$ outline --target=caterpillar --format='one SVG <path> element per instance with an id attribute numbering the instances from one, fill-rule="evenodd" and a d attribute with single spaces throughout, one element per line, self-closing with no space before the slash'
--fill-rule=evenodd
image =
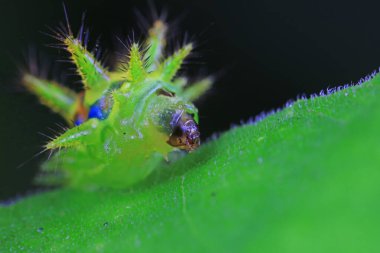
<path id="1" fill-rule="evenodd" d="M 200 145 L 200 139 L 198 111 L 193 102 L 205 93 L 212 85 L 212 78 L 205 78 L 188 85 L 188 79 L 177 74 L 185 59 L 194 48 L 190 42 L 168 56 L 164 56 L 168 26 L 164 20 L 157 19 L 148 31 L 146 40 L 142 43 L 133 42 L 128 48 L 128 52 L 117 61 L 113 69 L 105 67 L 102 63 L 87 47 L 87 39 L 84 33 L 83 24 L 76 37 L 74 36 L 66 16 L 67 25 L 54 31 L 52 35 L 68 53 L 71 61 L 74 65 L 83 85 L 83 91 L 75 92 L 58 82 L 27 72 L 22 75 L 22 83 L 30 92 L 37 96 L 40 102 L 64 118 L 69 126 L 63 133 L 53 138 L 44 146 L 44 150 L 51 151 L 59 150 L 41 166 L 42 181 L 49 184 L 59 182 L 70 187 L 105 187 L 122 188 L 137 183 L 146 177 L 163 161 L 168 159 L 168 154 L 176 150 L 193 151 Z"/>

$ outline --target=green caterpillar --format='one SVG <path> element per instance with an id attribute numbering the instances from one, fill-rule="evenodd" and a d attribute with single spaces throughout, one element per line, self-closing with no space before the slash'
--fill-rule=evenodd
<path id="1" fill-rule="evenodd" d="M 28 90 L 36 95 L 42 103 L 63 117 L 71 127 L 45 145 L 45 150 L 60 150 L 49 160 L 43 164 L 42 170 L 46 176 L 41 178 L 49 184 L 58 177 L 48 177 L 49 172 L 60 172 L 59 182 L 72 187 L 97 187 L 102 186 L 118 188 L 129 186 L 145 178 L 164 159 L 168 160 L 168 153 L 178 149 L 192 151 L 200 145 L 200 134 L 198 128 L 198 111 L 192 102 L 205 93 L 211 86 L 211 78 L 205 78 L 191 85 L 187 85 L 187 78 L 175 77 L 182 64 L 193 48 L 192 44 L 187 44 L 166 58 L 163 54 L 166 43 L 165 38 L 168 28 L 164 21 L 156 20 L 149 32 L 144 44 L 133 43 L 129 49 L 129 53 L 116 64 L 116 68 L 112 71 L 104 67 L 88 49 L 82 40 L 83 28 L 75 38 L 69 26 L 64 30 L 60 30 L 54 34 L 69 54 L 83 83 L 84 91 L 77 93 L 54 81 L 44 79 L 30 73 L 23 74 L 22 82 Z"/>

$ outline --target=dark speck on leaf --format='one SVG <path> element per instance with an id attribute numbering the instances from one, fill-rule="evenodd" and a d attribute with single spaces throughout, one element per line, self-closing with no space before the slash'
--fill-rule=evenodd
<path id="1" fill-rule="evenodd" d="M 39 227 L 37 230 L 38 233 L 43 233 L 44 228 L 43 227 Z"/>

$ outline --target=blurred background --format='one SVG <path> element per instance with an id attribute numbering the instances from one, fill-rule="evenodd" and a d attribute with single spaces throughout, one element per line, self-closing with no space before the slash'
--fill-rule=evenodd
<path id="1" fill-rule="evenodd" d="M 158 10 L 167 9 L 168 21 L 174 24 L 174 29 L 170 32 L 169 47 L 173 49 L 184 41 L 196 42 L 196 50 L 182 72 L 195 77 L 210 74 L 216 77 L 215 85 L 205 98 L 197 102 L 200 113 L 202 137 L 206 139 L 214 133 L 228 130 L 233 125 L 263 112 L 280 107 L 290 99 L 295 99 L 298 95 L 315 93 L 325 88 L 354 82 L 380 67 L 380 16 L 378 12 L 379 2 L 361 1 L 359 6 L 355 1 L 291 1 L 271 0 L 267 1 L 245 0 L 199 0 L 185 1 L 171 0 L 163 1 L 155 0 L 154 4 Z M 64 57 L 65 53 L 45 45 L 57 42 L 43 33 L 49 31 L 47 26 L 54 28 L 64 20 L 62 1 L 42 0 L 14 0 L 10 1 L 0 0 L 0 155 L 0 200 L 13 198 L 37 189 L 31 183 L 40 163 L 47 159 L 44 155 L 28 161 L 35 154 L 39 152 L 47 139 L 38 132 L 52 136 L 60 128 L 57 124 L 65 125 L 63 120 L 38 103 L 36 98 L 24 91 L 19 83 L 19 67 L 24 65 L 26 53 L 30 47 L 44 53 L 42 59 L 52 63 L 50 70 L 53 78 L 66 81 L 72 87 L 77 79 L 65 64 L 55 63 Z M 142 38 L 142 33 L 139 27 L 140 22 L 135 10 L 139 10 L 148 20 L 152 20 L 152 9 L 147 1 L 82 0 L 78 1 L 66 1 L 70 22 L 74 31 L 80 27 L 82 13 L 86 11 L 86 23 L 90 30 L 90 45 L 94 45 L 98 36 L 101 48 L 108 51 L 108 61 L 112 61 L 112 52 L 121 48 L 115 36 Z M 16 168 L 27 160 L 24 166 Z"/>

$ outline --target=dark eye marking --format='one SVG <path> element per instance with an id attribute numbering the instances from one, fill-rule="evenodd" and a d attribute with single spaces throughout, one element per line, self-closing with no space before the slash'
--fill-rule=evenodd
<path id="1" fill-rule="evenodd" d="M 156 92 L 157 95 L 167 96 L 170 97 L 174 97 L 174 94 L 170 92 L 163 89 L 158 89 Z"/>
<path id="2" fill-rule="evenodd" d="M 191 151 L 197 148 L 200 144 L 200 135 L 197 124 L 194 121 L 193 117 L 190 115 L 182 111 L 174 115 L 171 123 L 172 129 L 172 133 L 169 138 L 168 143 L 173 146 L 184 150 Z"/>

